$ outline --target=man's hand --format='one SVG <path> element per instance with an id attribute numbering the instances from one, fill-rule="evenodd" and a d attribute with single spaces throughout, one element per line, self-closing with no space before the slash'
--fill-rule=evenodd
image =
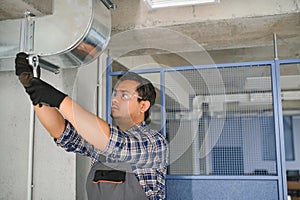
<path id="1" fill-rule="evenodd" d="M 32 80 L 30 82 L 30 86 L 26 87 L 26 91 L 29 95 L 33 103 L 33 105 L 41 104 L 45 104 L 50 106 L 53 107 L 59 108 L 60 105 L 63 100 L 67 95 L 54 88 L 54 87 L 43 81 L 37 78 L 32 78 Z"/>
<path id="2" fill-rule="evenodd" d="M 22 83 L 25 88 L 30 86 L 30 81 L 32 80 L 33 76 L 33 68 L 30 64 L 29 66 L 28 58 L 28 54 L 24 53 L 25 52 L 21 52 L 16 55 L 15 64 L 15 70 L 16 74 L 19 78 L 20 82 Z M 38 65 L 37 72 L 39 78 L 40 76 L 40 68 Z"/>

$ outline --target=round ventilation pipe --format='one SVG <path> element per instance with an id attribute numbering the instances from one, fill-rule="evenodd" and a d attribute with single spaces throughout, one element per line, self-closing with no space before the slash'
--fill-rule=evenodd
<path id="1" fill-rule="evenodd" d="M 36 54 L 40 56 L 40 66 L 43 68 L 51 67 L 70 68 L 78 67 L 90 63 L 102 54 L 109 42 L 111 30 L 111 18 L 110 11 L 102 1 L 98 0 L 75 0 L 69 1 L 53 0 L 53 14 L 40 17 L 32 17 L 35 23 L 33 37 L 33 49 L 32 53 Z M 0 71 L 14 70 L 14 65 L 13 61 L 15 56 L 20 50 L 19 46 L 20 40 L 20 30 L 21 26 L 20 19 L 16 20 L 7 20 L 0 22 L 0 26 L 6 29 L 1 30 L 0 42 L 1 46 L 0 51 Z"/>

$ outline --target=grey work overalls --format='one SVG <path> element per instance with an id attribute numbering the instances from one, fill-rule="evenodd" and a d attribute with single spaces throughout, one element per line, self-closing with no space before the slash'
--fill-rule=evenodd
<path id="1" fill-rule="evenodd" d="M 102 157 L 99 162 L 94 163 L 88 175 L 86 185 L 87 192 L 89 200 L 146 200 L 148 199 L 142 187 L 139 183 L 135 175 L 132 171 L 131 166 L 127 163 L 109 163 L 105 162 L 105 157 Z M 126 172 L 124 182 L 120 183 L 116 183 L 108 182 L 103 181 L 95 183 L 95 173 L 102 173 L 103 171 L 107 172 L 107 170 L 118 170 Z"/>

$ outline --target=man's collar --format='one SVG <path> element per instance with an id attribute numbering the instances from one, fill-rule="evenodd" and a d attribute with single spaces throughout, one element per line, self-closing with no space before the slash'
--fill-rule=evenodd
<path id="1" fill-rule="evenodd" d="M 140 127 L 145 127 L 146 126 L 146 122 L 144 121 L 139 124 L 134 125 L 134 126 L 127 130 L 127 131 L 140 129 Z"/>

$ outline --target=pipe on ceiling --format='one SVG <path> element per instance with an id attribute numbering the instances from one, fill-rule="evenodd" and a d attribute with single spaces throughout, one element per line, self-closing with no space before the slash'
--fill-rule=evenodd
<path id="1" fill-rule="evenodd" d="M 81 66 L 90 63 L 103 53 L 110 39 L 111 27 L 111 19 L 110 12 L 106 5 L 101 0 L 89 0 L 91 1 L 82 0 L 64 1 L 54 0 L 54 10 L 53 15 L 35 18 L 34 48 L 34 54 L 39 55 L 42 61 L 40 66 L 43 68 L 58 66 L 60 68 L 72 68 Z M 19 47 L 20 39 L 21 18 L 16 20 L 6 20 L 0 21 L 0 71 L 7 71 L 14 70 L 14 59 L 16 54 L 20 51 Z"/>

